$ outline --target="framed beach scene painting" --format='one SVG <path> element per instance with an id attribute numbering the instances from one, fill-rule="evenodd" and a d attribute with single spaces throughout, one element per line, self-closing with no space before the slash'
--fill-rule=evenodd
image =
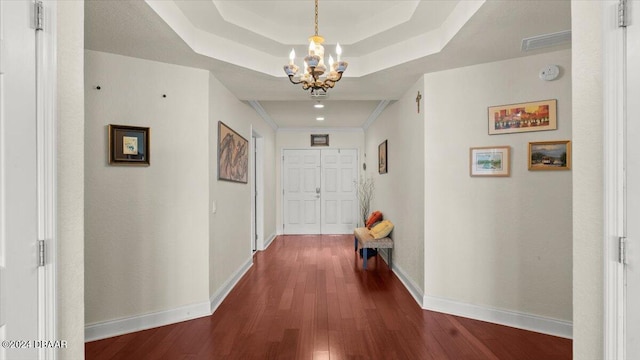
<path id="1" fill-rule="evenodd" d="M 474 176 L 503 177 L 510 176 L 510 146 L 492 146 L 490 147 L 474 147 L 470 148 L 470 176 Z"/>

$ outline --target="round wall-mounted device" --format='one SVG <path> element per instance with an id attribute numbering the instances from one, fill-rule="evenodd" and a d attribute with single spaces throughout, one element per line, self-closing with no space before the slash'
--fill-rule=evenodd
<path id="1" fill-rule="evenodd" d="M 555 80 L 559 75 L 559 67 L 556 65 L 548 65 L 546 66 L 540 70 L 539 74 L 539 78 L 542 80 L 549 81 Z"/>

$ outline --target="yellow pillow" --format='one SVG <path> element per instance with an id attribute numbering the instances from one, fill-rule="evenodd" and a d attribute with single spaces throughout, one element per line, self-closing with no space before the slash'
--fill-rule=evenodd
<path id="1" fill-rule="evenodd" d="M 379 223 L 375 226 L 369 231 L 370 235 L 375 239 L 381 239 L 387 237 L 392 230 L 393 230 L 394 226 L 392 222 L 388 220 L 383 220 L 383 221 Z"/>

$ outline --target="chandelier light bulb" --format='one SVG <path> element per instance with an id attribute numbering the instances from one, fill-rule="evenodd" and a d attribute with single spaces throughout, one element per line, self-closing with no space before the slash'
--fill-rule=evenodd
<path id="1" fill-rule="evenodd" d="M 333 69 L 333 67 L 334 61 L 332 56 L 330 54 L 329 59 L 329 68 L 332 69 Z"/>
<path id="2" fill-rule="evenodd" d="M 336 45 L 337 62 L 340 62 L 340 57 L 342 53 L 342 50 L 338 42 Z"/>
<path id="3" fill-rule="evenodd" d="M 309 44 L 309 49 L 308 47 L 309 53 L 309 55 L 315 55 L 316 44 L 315 43 L 312 39 Z"/>
<path id="4" fill-rule="evenodd" d="M 288 64 L 292 65 L 294 64 L 295 54 L 295 53 L 294 49 L 292 49 L 289 55 L 290 63 Z"/>

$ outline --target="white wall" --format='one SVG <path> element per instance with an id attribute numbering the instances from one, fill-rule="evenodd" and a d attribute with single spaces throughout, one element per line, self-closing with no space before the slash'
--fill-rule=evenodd
<path id="1" fill-rule="evenodd" d="M 603 215 L 604 211 L 603 198 L 603 123 L 602 56 L 603 6 L 602 2 L 578 1 L 571 1 L 572 12 L 573 112 L 576 120 L 573 135 L 574 142 L 573 185 L 573 279 L 573 307 L 574 329 L 573 353 L 575 359 L 587 359 L 603 357 L 603 263 Z"/>
<path id="2" fill-rule="evenodd" d="M 375 122 L 366 131 L 365 142 L 367 170 L 365 175 L 374 179 L 375 189 L 371 210 L 381 210 L 385 219 L 391 220 L 395 226 L 391 235 L 394 240 L 393 265 L 397 273 L 408 287 L 418 302 L 422 302 L 424 275 L 424 141 L 424 108 L 421 104 L 421 114 L 417 112 L 416 96 L 418 91 L 424 93 L 423 81 L 420 79 L 408 89 L 406 93 L 396 102 L 388 106 Z M 384 140 L 388 140 L 387 149 L 387 158 L 388 174 L 378 174 L 378 147 Z"/>
<path id="3" fill-rule="evenodd" d="M 527 171 L 528 141 L 572 140 L 571 51 L 561 51 L 427 74 L 424 79 L 425 138 L 426 143 L 425 172 L 425 305 L 429 308 L 440 299 L 459 303 L 570 322 L 572 317 L 572 171 Z M 488 136 L 487 106 L 533 101 L 557 98 L 558 130 Z M 469 147 L 507 145 L 511 147 L 511 176 L 503 178 L 478 178 L 469 176 Z M 561 69 L 561 78 L 546 83 L 538 78 L 538 71 L 546 64 L 557 64 Z"/>
<path id="4" fill-rule="evenodd" d="M 88 325 L 208 302 L 209 204 L 209 126 L 208 117 L 209 87 L 207 71 L 92 51 L 85 51 L 86 140 L 85 145 L 85 221 L 86 321 Z M 107 153 L 107 124 L 150 126 L 150 167 L 109 166 Z"/>
<path id="5" fill-rule="evenodd" d="M 210 111 L 209 120 L 209 152 L 212 156 L 209 162 L 210 189 L 211 197 L 209 203 L 210 237 L 210 277 L 209 288 L 210 296 L 215 296 L 228 285 L 229 279 L 238 275 L 237 271 L 252 262 L 251 235 L 251 185 L 217 180 L 217 157 L 218 121 L 222 121 L 246 139 L 251 140 L 252 130 L 260 134 L 264 141 L 265 170 L 264 211 L 265 217 L 263 233 L 266 241 L 275 231 L 274 203 L 275 189 L 275 176 L 273 172 L 274 165 L 275 131 L 265 123 L 249 105 L 240 101 L 211 74 L 209 80 L 210 91 L 209 100 Z M 211 213 L 213 202 L 216 202 L 216 214 Z"/>
<path id="6" fill-rule="evenodd" d="M 56 3 L 57 9 L 56 23 L 57 29 L 57 134 L 57 171 L 56 175 L 57 217 L 57 289 L 57 339 L 49 340 L 67 340 L 68 348 L 59 350 L 59 359 L 84 359 L 84 275 L 84 242 L 85 238 L 84 211 L 84 141 L 83 134 L 85 130 L 84 117 L 83 64 L 84 32 L 84 2 L 64 1 Z"/>
<path id="7" fill-rule="evenodd" d="M 305 129 L 301 130 L 289 129 L 279 129 L 276 134 L 275 167 L 276 185 L 276 215 L 277 233 L 282 235 L 283 229 L 282 189 L 282 160 L 283 150 L 290 149 L 358 149 L 359 164 L 363 163 L 364 136 L 364 132 L 360 129 Z M 329 134 L 329 147 L 311 147 L 310 140 L 311 134 Z"/>

